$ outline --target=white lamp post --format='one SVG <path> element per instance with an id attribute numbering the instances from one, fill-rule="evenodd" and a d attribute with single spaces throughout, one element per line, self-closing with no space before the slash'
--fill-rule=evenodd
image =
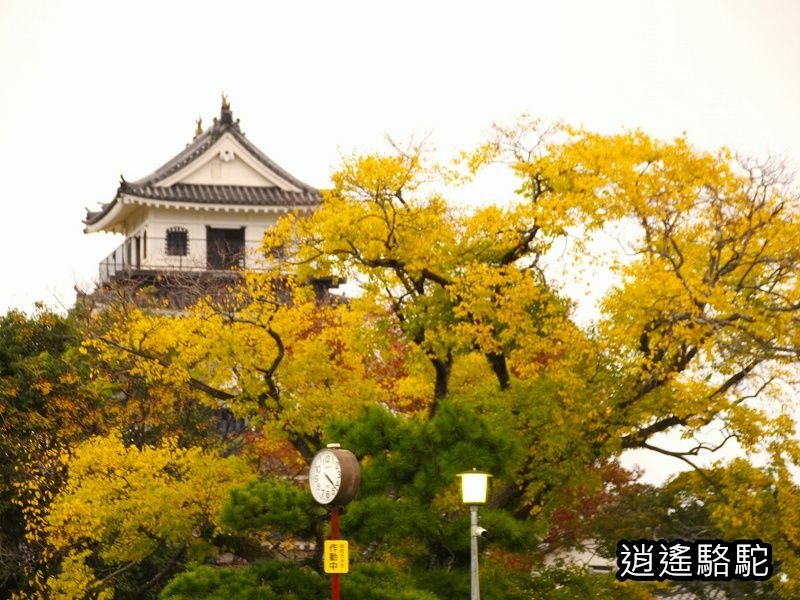
<path id="1" fill-rule="evenodd" d="M 486 503 L 488 488 L 488 479 L 492 475 L 474 470 L 460 474 L 462 491 L 462 501 L 470 506 L 470 527 L 471 543 L 470 547 L 471 561 L 471 600 L 480 600 L 478 561 L 478 538 L 480 534 L 478 524 L 478 505 Z"/>

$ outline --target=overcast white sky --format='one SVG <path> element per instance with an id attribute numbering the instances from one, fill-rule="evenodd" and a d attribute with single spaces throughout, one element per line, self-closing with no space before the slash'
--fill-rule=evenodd
<path id="1" fill-rule="evenodd" d="M 196 116 L 208 124 L 218 112 L 220 91 L 226 92 L 247 136 L 277 162 L 308 183 L 324 188 L 341 152 L 380 148 L 385 132 L 400 140 L 428 135 L 443 153 L 479 142 L 492 121 L 510 122 L 523 112 L 607 131 L 638 127 L 661 138 L 686 132 L 695 144 L 706 149 L 726 145 L 749 155 L 780 154 L 796 167 L 800 162 L 800 2 L 790 0 L 656 1 L 396 2 L 206 2 L 0 0 L 0 315 L 12 306 L 29 310 L 36 299 L 55 306 L 73 304 L 73 285 L 91 286 L 99 261 L 121 241 L 108 234 L 83 235 L 84 209 L 112 199 L 121 173 L 132 181 L 156 168 L 191 141 Z M 498 190 L 496 200 L 502 200 L 508 190 Z"/>

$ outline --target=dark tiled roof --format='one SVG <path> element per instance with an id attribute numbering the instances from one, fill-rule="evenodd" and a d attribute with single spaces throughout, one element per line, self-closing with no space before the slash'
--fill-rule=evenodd
<path id="1" fill-rule="evenodd" d="M 104 210 L 96 211 L 91 211 L 87 209 L 86 217 L 83 221 L 84 224 L 89 225 L 96 223 L 101 217 L 104 213 Z M 103 205 L 104 209 L 106 205 Z"/>
<path id="2" fill-rule="evenodd" d="M 308 191 L 298 192 L 286 191 L 276 187 L 235 186 L 225 185 L 175 184 L 170 187 L 129 184 L 124 192 L 129 194 L 143 198 L 202 204 L 217 204 L 290 207 L 299 206 L 313 206 L 319 204 L 319 195 Z"/>
<path id="3" fill-rule="evenodd" d="M 147 198 L 204 204 L 219 204 L 265 206 L 312 206 L 320 203 L 319 190 L 294 177 L 274 162 L 249 141 L 241 131 L 238 119 L 234 121 L 230 108 L 223 106 L 219 119 L 214 119 L 213 125 L 197 137 L 182 151 L 152 173 L 134 182 L 121 181 L 116 196 L 97 211 L 88 211 L 83 223 L 90 225 L 96 223 L 110 211 L 123 193 Z M 230 133 L 255 158 L 271 171 L 301 190 L 300 192 L 290 192 L 274 187 L 225 186 L 177 184 L 167 187 L 155 185 L 194 161 L 207 150 L 225 133 Z"/>

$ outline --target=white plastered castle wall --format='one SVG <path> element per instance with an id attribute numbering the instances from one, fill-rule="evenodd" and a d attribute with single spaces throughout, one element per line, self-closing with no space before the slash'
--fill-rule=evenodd
<path id="1" fill-rule="evenodd" d="M 140 264 L 142 269 L 161 269 L 204 270 L 207 266 L 207 228 L 232 229 L 244 228 L 244 235 L 246 255 L 246 267 L 257 268 L 264 265 L 258 251 L 266 231 L 276 223 L 280 213 L 276 212 L 258 212 L 205 210 L 194 205 L 183 210 L 162 208 L 145 207 L 131 215 L 128 240 L 138 237 L 141 251 Z M 188 244 L 188 254 L 184 256 L 168 256 L 166 242 L 168 230 L 175 227 L 187 230 Z"/>

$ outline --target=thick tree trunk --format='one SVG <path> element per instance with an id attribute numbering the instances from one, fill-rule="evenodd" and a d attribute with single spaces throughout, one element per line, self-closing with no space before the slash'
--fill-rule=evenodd
<path id="1" fill-rule="evenodd" d="M 488 353 L 486 356 L 497 379 L 501 391 L 508 389 L 510 385 L 510 376 L 507 365 L 506 359 L 504 354 L 492 353 Z"/>
<path id="2" fill-rule="evenodd" d="M 447 360 L 443 360 L 432 356 L 430 359 L 435 371 L 434 399 L 429 408 L 429 417 L 434 416 L 438 407 L 439 401 L 443 400 L 447 395 L 452 367 L 452 357 L 448 354 Z"/>

